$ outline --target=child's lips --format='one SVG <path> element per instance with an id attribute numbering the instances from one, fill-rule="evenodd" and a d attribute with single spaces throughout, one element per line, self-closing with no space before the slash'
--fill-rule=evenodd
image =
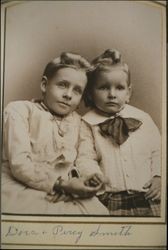
<path id="1" fill-rule="evenodd" d="M 68 103 L 63 102 L 59 102 L 59 105 L 66 107 L 70 107 L 70 104 Z"/>
<path id="2" fill-rule="evenodd" d="M 107 102 L 106 105 L 111 106 L 118 106 L 118 103 L 112 102 Z"/>

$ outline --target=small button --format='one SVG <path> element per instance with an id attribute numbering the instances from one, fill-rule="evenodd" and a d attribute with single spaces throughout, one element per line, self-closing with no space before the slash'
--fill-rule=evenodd
<path id="1" fill-rule="evenodd" d="M 59 129 L 58 132 L 58 134 L 62 137 L 64 137 L 64 135 L 63 131 Z"/>

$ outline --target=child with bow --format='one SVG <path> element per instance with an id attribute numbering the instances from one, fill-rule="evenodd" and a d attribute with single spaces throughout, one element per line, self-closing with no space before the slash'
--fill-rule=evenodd
<path id="1" fill-rule="evenodd" d="M 85 101 L 88 106 L 93 107 L 83 118 L 92 128 L 93 136 L 94 134 L 95 145 L 101 170 L 108 181 L 105 186 L 104 190 L 98 195 L 99 199 L 109 210 L 111 216 L 160 216 L 160 192 L 161 187 L 160 158 L 160 135 L 158 129 L 148 114 L 128 104 L 131 94 L 132 87 L 130 79 L 130 72 L 127 64 L 123 62 L 119 51 L 109 49 L 92 61 L 93 69 L 89 74 L 89 82 L 86 89 Z M 95 186 L 101 181 L 101 177 L 97 178 L 97 176 L 93 175 L 88 178 L 86 184 Z"/>

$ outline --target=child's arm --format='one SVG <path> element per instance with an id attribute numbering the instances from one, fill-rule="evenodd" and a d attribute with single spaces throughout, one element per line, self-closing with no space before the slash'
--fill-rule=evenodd
<path id="1" fill-rule="evenodd" d="M 151 165 L 152 177 L 157 176 L 161 176 L 161 140 L 160 133 L 157 127 L 150 116 L 148 116 L 148 126 L 150 137 L 149 137 L 151 148 Z"/>
<path id="2" fill-rule="evenodd" d="M 51 192 L 55 182 L 58 176 L 53 176 L 53 174 L 48 167 L 47 163 L 43 162 L 38 164 L 33 162 L 31 150 L 31 143 L 29 133 L 29 118 L 31 110 L 31 107 L 24 105 L 22 102 L 10 103 L 5 111 L 4 120 L 4 142 L 5 146 L 4 149 L 6 154 L 9 161 L 11 171 L 14 177 L 19 181 L 23 183 L 32 188 L 48 192 Z"/>
<path id="3" fill-rule="evenodd" d="M 102 172 L 98 163 L 98 157 L 96 153 L 93 136 L 90 128 L 89 125 L 87 125 L 85 121 L 82 121 L 81 124 L 79 139 L 78 149 L 78 153 L 75 165 L 76 165 L 79 170 L 80 174 L 85 178 L 85 184 L 87 185 L 96 186 L 104 182 L 104 176 Z"/>
<path id="4" fill-rule="evenodd" d="M 152 178 L 145 184 L 143 188 L 148 190 L 145 195 L 146 198 L 149 199 L 156 200 L 160 200 L 161 190 L 161 147 L 161 140 L 159 131 L 157 127 L 149 115 L 147 119 L 147 120 L 150 145 L 151 145 L 151 172 Z"/>

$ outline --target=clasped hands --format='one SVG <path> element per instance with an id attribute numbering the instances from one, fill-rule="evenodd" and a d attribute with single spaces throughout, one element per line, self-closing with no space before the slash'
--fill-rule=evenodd
<path id="1" fill-rule="evenodd" d="M 56 188 L 55 191 L 56 191 L 54 195 L 49 195 L 47 196 L 47 200 L 51 202 L 65 201 L 69 201 L 74 199 L 75 198 L 90 198 L 96 195 L 96 194 L 103 186 L 106 182 L 106 181 L 102 174 L 97 173 L 93 174 L 92 174 L 85 177 L 81 177 L 77 178 L 75 177 L 68 180 L 62 180 L 60 183 L 58 188 L 62 191 L 61 192 L 57 192 Z"/>

